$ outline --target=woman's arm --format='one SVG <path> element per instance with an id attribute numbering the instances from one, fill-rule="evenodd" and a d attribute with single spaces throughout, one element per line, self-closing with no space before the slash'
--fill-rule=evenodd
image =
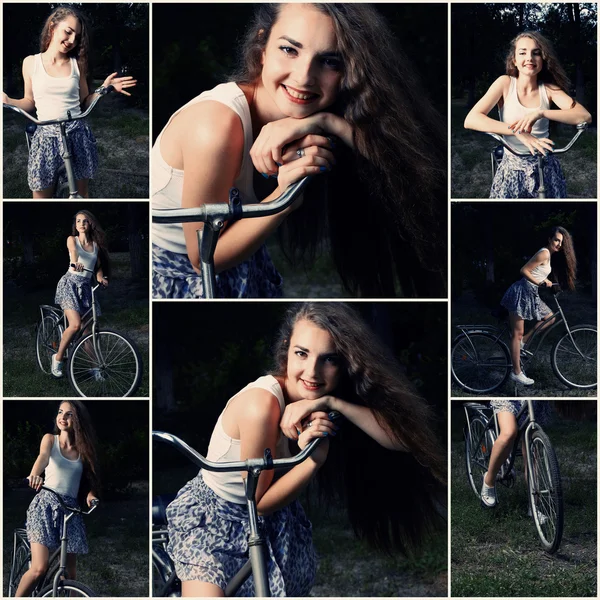
<path id="1" fill-rule="evenodd" d="M 51 452 L 54 441 L 54 436 L 51 434 L 45 434 L 41 441 L 39 454 L 34 464 L 28 477 L 30 487 L 39 490 L 43 483 L 41 476 L 45 469 L 48 465 Z"/>
<path id="2" fill-rule="evenodd" d="M 131 94 L 125 90 L 128 88 L 135 87 L 138 80 L 134 80 L 132 76 L 117 77 L 117 71 L 108 76 L 103 83 L 101 87 L 113 86 L 115 91 L 123 94 L 127 96 L 131 96 Z M 89 92 L 89 88 L 87 82 L 87 76 L 83 71 L 80 75 L 80 101 L 82 110 L 87 109 L 93 100 L 98 94 Z"/>
<path id="3" fill-rule="evenodd" d="M 238 404 L 239 409 L 237 415 L 240 440 L 240 459 L 245 460 L 249 458 L 262 458 L 266 448 L 275 449 L 280 432 L 279 421 L 281 415 L 279 401 L 269 391 L 255 388 L 245 393 L 243 401 Z M 265 471 L 260 475 L 256 495 L 257 507 L 260 515 L 267 515 L 287 505 L 298 497 L 301 492 L 324 462 L 327 455 L 327 440 L 324 440 L 311 456 L 272 483 L 274 474 L 272 470 Z M 333 431 L 333 424 L 323 423 L 323 427 L 309 430 L 303 434 L 299 443 L 302 449 L 313 437 L 323 437 L 323 431 Z M 243 472 L 242 477 L 246 478 L 247 474 Z"/>
<path id="4" fill-rule="evenodd" d="M 535 268 L 549 261 L 550 257 L 550 253 L 548 249 L 544 248 L 536 253 L 521 269 L 520 272 L 522 276 L 535 285 L 540 285 L 544 284 L 548 287 L 552 286 L 552 282 L 547 279 L 541 282 L 537 282 L 531 274 Z"/>
<path id="5" fill-rule="evenodd" d="M 484 132 L 496 133 L 503 135 L 512 135 L 515 133 L 510 130 L 507 124 L 495 119 L 490 118 L 488 114 L 504 95 L 510 82 L 510 78 L 506 75 L 498 78 L 490 87 L 486 93 L 474 106 L 470 111 L 464 121 L 464 128 Z"/>
<path id="6" fill-rule="evenodd" d="M 351 403 L 332 396 L 324 396 L 316 400 L 302 400 L 291 403 L 286 408 L 280 426 L 285 436 L 291 439 L 298 439 L 298 430 L 302 430 L 302 421 L 312 413 L 319 411 L 338 411 L 347 419 L 384 447 L 391 450 L 408 451 L 407 447 L 388 430 L 379 423 L 372 410 L 367 407 Z"/>
<path id="7" fill-rule="evenodd" d="M 33 71 L 34 60 L 34 56 L 28 56 L 23 60 L 22 71 L 24 82 L 24 97 L 21 99 L 16 99 L 10 98 L 5 94 L 3 92 L 3 103 L 18 107 L 27 112 L 32 113 L 35 111 L 35 105 L 32 88 L 31 75 Z"/>
<path id="8" fill-rule="evenodd" d="M 573 107 L 573 99 L 561 89 L 553 89 L 547 85 L 549 100 L 558 106 L 560 110 L 554 109 L 550 109 L 541 111 L 543 118 L 571 125 L 576 125 L 585 122 L 589 124 L 592 122 L 591 114 L 577 101 Z"/>
<path id="9" fill-rule="evenodd" d="M 67 237 L 67 246 L 69 254 L 69 264 L 75 266 L 69 268 L 74 268 L 75 271 L 82 272 L 84 268 L 83 264 L 78 262 L 78 254 L 75 242 L 75 238 L 72 236 Z"/>

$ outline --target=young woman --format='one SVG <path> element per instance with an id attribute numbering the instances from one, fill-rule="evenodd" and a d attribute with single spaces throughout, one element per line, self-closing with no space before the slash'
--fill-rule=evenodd
<path id="1" fill-rule="evenodd" d="M 77 497 L 82 487 L 82 477 L 85 481 L 85 489 L 89 489 L 86 498 L 88 507 L 98 498 L 99 490 L 95 435 L 88 411 L 80 400 L 60 403 L 55 421 L 54 434 L 45 434 L 41 441 L 39 454 L 28 478 L 30 487 L 39 490 L 43 485 L 57 492 L 68 506 L 77 506 Z M 29 596 L 38 580 L 47 570 L 50 553 L 60 546 L 64 511 L 54 494 L 42 489 L 32 501 L 27 511 L 27 534 L 31 549 L 31 566 L 21 579 L 16 594 L 19 598 Z M 82 515 L 74 515 L 68 524 L 67 568 L 69 579 L 76 579 L 76 555 L 89 552 Z"/>
<path id="2" fill-rule="evenodd" d="M 94 215 L 88 211 L 82 210 L 73 217 L 72 235 L 67 238 L 67 246 L 69 253 L 69 268 L 58 282 L 55 298 L 55 303 L 59 304 L 67 317 L 68 325 L 63 334 L 57 353 L 52 356 L 52 374 L 58 378 L 63 376 L 62 366 L 65 350 L 73 337 L 81 328 L 81 316 L 91 307 L 92 297 L 91 283 L 93 275 L 97 282 L 106 287 L 108 283 L 110 265 L 107 251 L 104 242 L 104 232 Z M 98 303 L 98 315 L 100 310 Z"/>
<path id="3" fill-rule="evenodd" d="M 488 470 L 485 474 L 481 494 L 481 503 L 486 508 L 494 508 L 497 504 L 497 500 L 495 487 L 496 477 L 502 466 L 509 456 L 518 432 L 517 416 L 525 400 L 509 400 L 500 399 L 489 402 L 497 417 L 500 430 L 499 435 L 492 448 Z M 534 401 L 534 409 L 536 421 L 542 424 L 548 419 L 551 411 L 550 401 Z M 528 515 L 531 516 L 531 507 L 528 503 Z"/>
<path id="4" fill-rule="evenodd" d="M 222 297 L 276 297 L 282 295 L 281 280 L 264 246 L 265 239 L 278 228 L 286 255 L 293 260 L 314 257 L 315 247 L 327 237 L 340 278 L 351 293 L 366 296 L 396 296 L 400 286 L 402 295 L 445 296 L 446 229 L 445 216 L 445 128 L 439 114 L 434 110 L 382 17 L 368 4 L 301 4 L 258 4 L 242 49 L 242 66 L 232 80 L 198 96 L 174 114 L 156 140 L 152 153 L 152 197 L 154 209 L 197 207 L 206 203 L 227 202 L 230 187 L 238 188 L 245 203 L 271 202 L 291 184 L 308 175 L 315 176 L 303 199 L 277 215 L 231 222 L 221 233 L 216 249 L 217 294 Z M 153 293 L 155 297 L 200 297 L 203 293 L 196 232 L 202 223 L 153 225 Z"/>
<path id="5" fill-rule="evenodd" d="M 85 111 L 96 95 L 88 89 L 89 74 L 88 59 L 90 48 L 89 28 L 82 13 L 70 6 L 58 6 L 48 17 L 40 34 L 40 54 L 27 56 L 23 61 L 24 98 L 15 100 L 3 93 L 3 102 L 20 108 L 31 113 L 36 111 L 38 120 L 44 121 L 67 118 L 67 110 L 75 117 Z M 63 151 L 59 125 L 37 127 L 31 143 L 28 166 L 28 183 L 34 198 L 52 198 L 58 171 L 63 162 L 61 155 Z M 88 197 L 88 180 L 94 176 L 98 161 L 95 138 L 85 120 L 77 120 L 67 124 L 67 132 L 78 191 L 84 197 Z M 117 73 L 111 73 L 101 87 L 112 85 L 117 92 L 130 96 L 127 89 L 135 86 L 136 82 L 131 76 L 117 77 Z"/>
<path id="6" fill-rule="evenodd" d="M 532 157 L 518 157 L 506 150 L 493 181 L 489 198 L 532 198 L 537 196 L 538 180 L 536 151 L 545 155 L 544 180 L 547 198 L 566 198 L 566 185 L 559 162 L 551 153 L 554 143 L 549 138 L 549 120 L 574 125 L 584 122 L 591 123 L 591 114 L 569 95 L 569 81 L 564 70 L 560 64 L 549 41 L 537 32 L 527 31 L 518 35 L 511 43 L 506 60 L 506 74 L 498 78 L 471 110 L 465 119 L 464 128 L 510 136 L 507 140 L 518 151 L 531 153 Z M 500 119 L 496 120 L 487 116 L 497 103 L 499 107 Z M 558 109 L 551 109 L 553 103 Z"/>
<path id="7" fill-rule="evenodd" d="M 271 448 L 275 458 L 290 456 L 290 443 L 282 433 L 303 449 L 312 438 L 326 438 L 308 460 L 275 478 L 272 470 L 261 473 L 256 494 L 257 506 L 268 546 L 268 579 L 273 596 L 308 596 L 316 570 L 310 524 L 296 498 L 318 473 L 323 500 L 343 499 L 354 531 L 374 546 L 385 550 L 418 548 L 439 520 L 439 505 L 445 496 L 446 460 L 431 428 L 432 419 L 428 405 L 415 394 L 396 362 L 356 312 L 343 303 L 307 303 L 291 307 L 286 314 L 274 350 L 275 370 L 250 383 L 229 401 L 215 425 L 207 455 L 207 459 L 222 462 L 263 456 L 265 448 Z M 169 550 L 182 583 L 183 596 L 221 596 L 228 581 L 245 563 L 248 549 L 246 508 L 243 473 L 219 474 L 202 471 L 182 489 L 167 509 L 169 528 Z M 340 430 L 328 417 L 328 411 L 337 410 L 346 418 Z M 252 580 L 242 586 L 239 595 L 254 596 Z M 395 493 L 390 477 L 402 480 L 404 493 Z"/>
<path id="8" fill-rule="evenodd" d="M 551 271 L 551 258 L 561 252 L 563 257 L 555 269 L 558 280 L 563 288 L 575 290 L 576 266 L 576 259 L 572 239 L 567 230 L 562 227 L 554 227 L 550 232 L 546 245 L 537 252 L 521 269 L 522 279 L 511 285 L 500 302 L 509 312 L 511 335 L 511 354 L 513 369 L 510 374 L 512 380 L 525 385 L 534 385 L 534 380 L 526 376 L 520 368 L 520 352 L 533 332 L 533 329 L 524 335 L 524 320 L 546 321 L 541 326 L 548 327 L 555 319 L 547 319 L 551 312 L 550 308 L 542 301 L 539 295 L 539 287 L 552 287 L 552 282 L 549 278 Z"/>

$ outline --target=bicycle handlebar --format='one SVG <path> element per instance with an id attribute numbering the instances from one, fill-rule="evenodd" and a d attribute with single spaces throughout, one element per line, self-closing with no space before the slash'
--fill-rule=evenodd
<path id="1" fill-rule="evenodd" d="M 89 515 L 96 509 L 99 504 L 99 500 L 97 499 L 93 500 L 90 507 L 88 511 L 85 511 L 77 507 L 71 507 L 67 506 L 61 497 L 56 491 L 52 489 L 42 485 L 36 492 L 37 493 L 41 490 L 45 490 L 52 493 L 57 499 L 61 505 L 64 510 L 67 511 L 84 515 Z M 25 478 L 22 482 L 25 486 L 25 484 L 30 488 L 29 482 L 29 478 Z"/>
<path id="2" fill-rule="evenodd" d="M 587 128 L 588 124 L 584 122 L 576 125 L 577 132 L 564 148 L 550 150 L 551 154 L 559 154 L 567 152 L 572 147 L 576 141 Z M 503 146 L 516 156 L 523 157 L 533 156 L 530 152 L 520 152 L 515 149 L 499 134 L 488 132 L 483 132 L 495 139 Z M 536 155 L 540 152 L 536 150 Z"/>
<path id="3" fill-rule="evenodd" d="M 205 223 L 214 218 L 226 220 L 243 217 L 248 218 L 277 214 L 290 206 L 311 178 L 311 176 L 307 176 L 287 187 L 278 198 L 268 202 L 243 205 L 237 193 L 232 195 L 236 197 L 229 204 L 221 203 L 208 203 L 198 207 L 173 209 L 152 209 L 152 221 L 156 223 L 170 224 L 178 223 L 201 222 Z M 232 193 L 238 190 L 231 189 Z"/>
<path id="4" fill-rule="evenodd" d="M 96 291 L 97 289 L 101 287 L 104 288 L 105 286 L 99 283 L 91 289 L 93 290 L 91 291 Z M 83 271 L 86 271 L 90 273 L 94 273 L 94 270 L 88 269 L 84 267 L 83 266 Z M 70 263 L 70 267 L 74 268 L 76 267 L 75 263 Z M 109 280 L 105 277 L 102 278 L 105 279 L 108 281 Z"/>
<path id="5" fill-rule="evenodd" d="M 73 117 L 69 110 L 66 118 L 44 121 L 40 121 L 22 109 L 18 107 L 9 104 L 3 103 L 3 108 L 11 110 L 25 117 L 38 126 L 44 126 L 64 123 L 81 119 L 87 117 L 100 99 L 103 96 L 113 91 L 114 87 L 110 84 L 100 92 L 94 92 L 100 94 L 95 98 L 94 98 L 89 107 L 84 112 L 77 116 Z"/>
<path id="6" fill-rule="evenodd" d="M 219 472 L 252 471 L 253 469 L 268 470 L 282 468 L 290 468 L 299 464 L 311 455 L 323 438 L 314 438 L 299 454 L 289 458 L 271 459 L 270 450 L 266 449 L 264 457 L 248 459 L 244 461 L 226 462 L 219 463 L 208 460 L 175 435 L 160 431 L 152 431 L 152 437 L 156 440 L 169 444 L 176 449 L 197 466 L 208 471 Z M 341 415 L 337 411 L 333 411 L 329 413 L 330 420 L 337 420 Z"/>

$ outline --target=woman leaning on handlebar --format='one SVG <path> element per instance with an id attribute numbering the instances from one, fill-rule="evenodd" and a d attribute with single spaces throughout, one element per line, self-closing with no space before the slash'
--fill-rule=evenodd
<path id="1" fill-rule="evenodd" d="M 498 78 L 471 110 L 465 119 L 464 128 L 510 136 L 508 143 L 520 152 L 530 152 L 532 156 L 518 157 L 509 152 L 505 152 L 492 184 L 489 198 L 536 198 L 538 183 L 536 151 L 545 155 L 544 180 L 547 198 L 566 198 L 566 184 L 559 161 L 551 154 L 554 143 L 549 138 L 549 120 L 572 125 L 584 122 L 591 123 L 591 115 L 584 107 L 568 95 L 569 81 L 564 70 L 558 61 L 550 42 L 537 32 L 526 31 L 518 35 L 511 43 L 509 52 L 506 58 L 506 74 Z M 497 103 L 499 107 L 500 120 L 491 119 L 488 114 Z M 553 103 L 559 109 L 550 109 Z"/>

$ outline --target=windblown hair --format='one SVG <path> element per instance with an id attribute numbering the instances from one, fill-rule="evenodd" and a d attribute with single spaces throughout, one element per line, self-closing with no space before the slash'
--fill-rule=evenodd
<path id="1" fill-rule="evenodd" d="M 82 214 L 86 216 L 90 223 L 90 227 L 89 234 L 90 240 L 96 243 L 98 247 L 98 253 L 104 274 L 108 278 L 110 278 L 110 271 L 111 267 L 109 254 L 105 242 L 105 233 L 96 217 L 89 210 L 80 210 L 75 213 L 73 217 L 72 230 L 72 235 L 76 238 L 79 234 L 76 227 L 76 219 L 78 215 Z"/>
<path id="2" fill-rule="evenodd" d="M 515 37 L 511 42 L 509 51 L 506 57 L 506 74 L 513 77 L 518 77 L 518 70 L 514 63 L 516 52 L 517 42 L 524 37 L 530 38 L 535 41 L 540 49 L 543 62 L 543 66 L 538 76 L 538 81 L 555 86 L 569 94 L 570 82 L 563 68 L 559 62 L 551 43 L 544 36 L 537 32 L 533 31 L 524 31 Z"/>
<path id="3" fill-rule="evenodd" d="M 69 57 L 76 58 L 82 76 L 89 76 L 89 65 L 88 65 L 90 46 L 90 39 L 89 26 L 85 17 L 80 11 L 70 6 L 59 6 L 53 10 L 46 20 L 40 36 L 40 51 L 45 52 L 48 48 L 51 41 L 54 29 L 59 23 L 63 21 L 69 16 L 75 17 L 79 22 L 81 26 L 81 32 L 78 43 L 72 48 L 68 54 Z"/>
<path id="4" fill-rule="evenodd" d="M 73 429 L 71 442 L 79 453 L 84 467 L 84 474 L 87 478 L 91 490 L 98 495 L 100 492 L 100 481 L 97 454 L 97 439 L 88 410 L 80 400 L 64 400 L 59 405 L 59 409 L 61 405 L 67 403 L 71 406 L 73 414 Z M 55 423 L 54 435 L 61 433 Z"/>
<path id="5" fill-rule="evenodd" d="M 575 288 L 575 284 L 577 268 L 577 262 L 572 237 L 566 229 L 560 226 L 556 226 L 551 229 L 547 238 L 549 240 L 553 238 L 556 233 L 562 234 L 563 238 L 561 252 L 552 255 L 552 269 L 561 286 L 574 292 Z"/>
<path id="6" fill-rule="evenodd" d="M 285 376 L 291 336 L 296 322 L 306 320 L 325 330 L 331 335 L 341 360 L 342 379 L 334 394 L 345 401 L 368 407 L 384 430 L 409 450 L 405 452 L 387 450 L 349 422 L 343 422 L 338 438 L 331 443 L 328 458 L 319 474 L 319 489 L 326 499 L 338 498 L 345 502 L 349 518 L 356 534 L 383 551 L 418 549 L 441 523 L 440 506 L 445 501 L 446 459 L 432 429 L 432 411 L 425 401 L 416 394 L 397 362 L 358 314 L 345 303 L 319 303 L 296 304 L 287 311 L 275 345 L 275 375 Z"/>
<path id="7" fill-rule="evenodd" d="M 291 215 L 278 230 L 286 256 L 293 261 L 313 256 L 326 223 L 334 261 L 344 284 L 350 292 L 368 296 L 397 296 L 397 284 L 405 296 L 446 296 L 445 274 L 447 257 L 446 189 L 446 134 L 444 122 L 429 100 L 407 58 L 396 45 L 395 38 L 383 17 L 370 4 L 318 3 L 313 7 L 331 17 L 343 63 L 341 88 L 336 102 L 327 110 L 344 118 L 353 127 L 356 152 L 343 148 L 336 149 L 337 163 L 332 172 L 313 181 L 303 207 Z M 243 44 L 240 68 L 231 79 L 251 86 L 261 78 L 262 54 L 283 4 L 259 4 Z"/>

